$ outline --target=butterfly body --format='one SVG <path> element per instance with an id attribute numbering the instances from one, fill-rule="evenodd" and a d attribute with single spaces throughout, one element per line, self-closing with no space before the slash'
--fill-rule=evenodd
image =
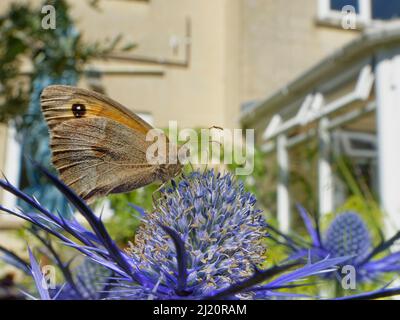
<path id="1" fill-rule="evenodd" d="M 84 199 L 90 202 L 95 198 L 112 193 L 126 192 L 146 185 L 158 180 L 165 182 L 172 178 L 181 172 L 182 166 L 179 162 L 175 163 L 154 164 L 147 161 L 146 152 L 152 141 L 146 141 L 146 134 L 153 128 L 139 117 L 115 101 L 103 95 L 91 91 L 68 86 L 54 85 L 44 89 L 41 96 L 42 111 L 49 127 L 51 140 L 52 162 L 59 172 L 61 179 Z"/>

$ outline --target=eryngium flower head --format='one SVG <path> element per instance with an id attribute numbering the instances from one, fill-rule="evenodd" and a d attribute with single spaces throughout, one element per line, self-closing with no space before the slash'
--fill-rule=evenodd
<path id="1" fill-rule="evenodd" d="M 374 281 L 378 283 L 379 277 L 388 273 L 400 271 L 400 251 L 391 252 L 393 246 L 400 238 L 400 230 L 387 240 L 383 240 L 377 245 L 373 245 L 372 238 L 367 226 L 359 214 L 352 212 L 345 212 L 338 215 L 331 223 L 323 237 L 320 235 L 321 227 L 317 217 L 313 221 L 304 208 L 299 205 L 299 212 L 303 220 L 311 240 L 284 234 L 278 230 L 268 225 L 268 229 L 272 232 L 271 238 L 280 244 L 284 245 L 288 248 L 290 253 L 289 260 L 299 260 L 309 257 L 316 261 L 327 256 L 334 257 L 350 257 L 338 266 L 351 265 L 355 268 L 357 280 L 361 282 Z M 335 274 L 335 278 L 340 278 L 341 272 Z"/>
<path id="2" fill-rule="evenodd" d="M 170 237 L 161 230 L 161 225 L 169 227 L 177 232 L 183 241 L 186 251 L 187 280 L 185 294 L 192 296 L 202 296 L 216 289 L 221 289 L 231 284 L 249 277 L 254 273 L 254 266 L 262 263 L 265 249 L 261 241 L 265 235 L 265 225 L 261 211 L 255 208 L 256 199 L 253 195 L 245 191 L 242 183 L 235 181 L 231 174 L 219 175 L 210 170 L 203 173 L 195 172 L 184 178 L 177 184 L 172 182 L 170 187 L 163 189 L 154 211 L 146 215 L 130 249 L 130 254 L 138 263 L 141 270 L 158 279 L 165 283 L 172 281 L 170 276 L 178 274 L 176 251 Z"/>
<path id="3" fill-rule="evenodd" d="M 371 238 L 366 225 L 357 213 L 350 212 L 346 212 L 339 215 L 333 220 L 325 234 L 324 247 L 332 257 L 350 256 L 354 257 L 351 262 L 346 262 L 353 265 L 362 260 L 367 256 L 371 249 Z"/>
<path id="4" fill-rule="evenodd" d="M 81 224 L 73 215 L 62 217 L 49 211 L 34 198 L 22 192 L 6 180 L 0 180 L 0 187 L 13 194 L 36 210 L 35 212 L 8 209 L 0 205 L 0 210 L 28 221 L 44 232 L 60 240 L 63 244 L 75 249 L 101 269 L 105 268 L 109 271 L 95 279 L 91 277 L 92 271 L 87 272 L 88 268 L 77 268 L 71 271 L 69 263 L 64 263 L 49 242 L 37 234 L 38 239 L 47 247 L 51 258 L 62 272 L 66 283 L 59 287 L 56 294 L 43 287 L 44 276 L 34 254 L 29 250 L 30 264 L 10 251 L 0 247 L 0 257 L 32 275 L 41 299 L 149 299 L 177 299 L 181 298 L 208 299 L 219 299 L 239 297 L 269 298 L 274 297 L 299 297 L 295 294 L 277 291 L 294 287 L 294 283 L 313 275 L 331 271 L 336 266 L 344 262 L 347 258 L 323 259 L 315 263 L 309 260 L 305 266 L 292 270 L 303 262 L 286 263 L 263 270 L 251 265 L 262 261 L 263 248 L 261 244 L 264 223 L 260 212 L 254 208 L 255 198 L 243 190 L 243 185 L 234 181 L 231 175 L 215 176 L 213 172 L 195 173 L 182 178 L 178 186 L 172 181 L 172 187 L 163 190 L 161 200 L 155 205 L 156 210 L 145 217 L 143 227 L 135 244 L 128 254 L 117 247 L 107 231 L 100 217 L 96 216 L 87 204 L 62 182 L 38 164 L 34 164 L 68 200 L 71 205 L 83 216 L 89 226 Z M 87 286 L 88 282 L 100 282 L 93 286 Z M 144 210 L 137 208 L 144 216 Z"/>

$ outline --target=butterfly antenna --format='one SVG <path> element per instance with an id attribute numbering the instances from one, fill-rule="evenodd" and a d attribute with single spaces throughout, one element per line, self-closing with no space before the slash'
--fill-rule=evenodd
<path id="1" fill-rule="evenodd" d="M 193 165 L 191 161 L 189 161 L 189 164 L 191 168 L 191 171 L 194 171 L 195 170 Z"/>
<path id="2" fill-rule="evenodd" d="M 208 166 L 208 159 L 209 157 L 208 150 L 205 150 L 207 154 L 207 163 L 206 161 L 205 167 L 203 171 L 203 175 L 207 170 Z"/>
<path id="3" fill-rule="evenodd" d="M 161 191 L 161 189 L 165 186 L 167 182 L 163 182 L 152 194 L 153 206 L 155 209 L 155 205 L 158 199 L 155 196 L 156 193 Z"/>
<path id="4" fill-rule="evenodd" d="M 189 160 L 188 163 L 190 166 L 192 171 L 194 171 L 194 167 L 191 161 Z M 183 145 L 181 146 L 179 150 L 183 148 L 185 148 L 185 144 L 190 140 L 186 140 L 188 141 L 185 141 Z M 180 173 L 181 172 L 177 172 L 174 177 L 178 176 Z M 189 149 L 188 149 L 189 151 L 189 155 L 191 150 Z M 190 159 L 190 155 L 189 158 Z"/>
<path id="5" fill-rule="evenodd" d="M 221 131 L 225 130 L 221 127 L 217 126 L 212 126 L 207 129 L 209 130 L 216 129 Z M 210 138 L 209 142 L 210 144 L 215 143 L 220 144 L 218 145 L 222 146 L 222 143 L 219 141 L 211 140 Z"/>
<path id="6" fill-rule="evenodd" d="M 216 129 L 223 131 L 224 129 L 222 127 L 213 125 L 214 126 L 212 126 L 208 128 L 209 130 Z"/>
<path id="7" fill-rule="evenodd" d="M 214 143 L 218 144 L 221 147 L 224 145 L 219 141 L 212 140 L 210 136 L 210 138 L 208 142 L 211 146 L 213 142 Z M 212 126 L 208 128 L 209 130 L 216 129 L 221 131 L 225 130 L 221 127 L 217 126 Z M 208 162 L 207 161 L 206 166 L 204 172 L 207 170 L 208 166 Z M 209 150 L 205 150 L 207 151 L 207 159 L 209 158 L 208 151 Z"/>

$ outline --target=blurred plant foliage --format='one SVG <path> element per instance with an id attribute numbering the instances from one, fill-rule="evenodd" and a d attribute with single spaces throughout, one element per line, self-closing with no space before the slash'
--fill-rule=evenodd
<path id="1" fill-rule="evenodd" d="M 139 206 L 147 211 L 153 210 L 153 198 L 158 196 L 159 183 L 153 183 L 153 184 L 125 194 L 120 194 L 110 195 L 109 198 L 114 214 L 107 222 L 107 227 L 111 234 L 117 242 L 123 245 L 132 240 L 135 234 L 136 230 L 140 223 L 140 218 L 134 208 L 127 209 L 126 203 L 131 203 Z M 246 190 L 257 195 L 260 194 L 260 184 L 265 174 L 264 156 L 260 150 L 256 149 L 254 159 L 254 171 L 252 175 L 248 176 L 237 176 L 238 179 L 242 180 L 245 186 Z M 200 159 L 203 157 L 201 145 L 210 147 L 205 156 L 211 157 L 211 149 L 219 146 L 222 149 L 219 155 L 221 162 L 224 158 L 224 151 L 221 145 L 212 142 L 207 135 L 203 136 L 200 134 L 201 129 L 196 129 L 199 139 L 195 142 L 198 146 L 191 150 L 198 151 L 193 154 Z M 235 169 L 244 165 L 242 164 L 234 163 L 218 169 L 235 173 Z M 185 166 L 183 171 L 187 173 L 194 167 L 202 171 L 208 166 L 189 164 Z M 176 134 L 165 129 L 165 134 Z M 203 139 L 209 139 L 206 141 Z"/>
<path id="2" fill-rule="evenodd" d="M 115 194 L 108 197 L 112 210 L 113 208 L 114 214 L 106 222 L 107 229 L 112 237 L 119 245 L 124 246 L 130 241 L 133 241 L 135 233 L 140 224 L 140 214 L 132 207 L 127 206 L 128 203 L 134 204 L 149 211 L 152 210 L 152 200 L 153 194 L 157 191 L 158 185 L 156 184 L 151 184 L 151 185 L 138 189 L 129 193 L 121 194 Z"/>
<path id="3" fill-rule="evenodd" d="M 103 56 L 121 45 L 122 35 L 117 36 L 113 39 L 102 42 L 87 43 L 82 37 L 82 33 L 70 28 L 74 23 L 70 15 L 70 8 L 65 0 L 45 0 L 38 6 L 33 6 L 28 3 L 12 3 L 6 13 L 0 17 L 0 122 L 6 122 L 12 119 L 19 124 L 23 123 L 22 119 L 17 119 L 26 111 L 32 90 L 31 82 L 45 70 L 50 78 L 60 78 L 66 70 L 70 70 L 81 73 L 85 64 L 90 59 Z M 56 12 L 56 29 L 43 29 L 41 8 L 45 5 L 53 5 Z M 117 49 L 128 50 L 133 47 L 131 43 Z M 22 70 L 22 65 L 27 66 L 30 70 Z M 25 71 L 25 74 L 20 73 Z"/>
<path id="4" fill-rule="evenodd" d="M 62 84 L 75 85 L 84 70 L 84 66 L 90 59 L 101 57 L 114 50 L 129 50 L 130 46 L 121 47 L 122 36 L 91 43 L 85 41 L 81 32 L 76 29 L 70 13 L 70 8 L 65 0 L 48 0 L 40 2 L 36 1 L 34 6 L 28 2 L 12 2 L 0 20 L 0 122 L 6 123 L 10 122 L 16 126 L 18 133 L 17 138 L 21 145 L 23 154 L 50 167 L 50 156 L 48 130 L 40 110 L 40 94 L 45 87 L 51 84 Z M 53 191 L 48 185 L 47 181 L 38 175 L 32 167 L 30 161 L 16 158 L 15 161 L 22 161 L 20 185 L 26 191 L 34 193 L 40 201 L 50 208 L 58 208 L 62 214 L 67 214 L 68 210 L 66 202 L 59 193 Z M 43 29 L 42 21 L 48 13 L 42 13 L 43 5 L 52 5 L 55 10 L 55 29 Z"/>
<path id="5" fill-rule="evenodd" d="M 375 243 L 379 242 L 383 237 L 382 233 L 384 213 L 380 208 L 377 198 L 363 175 L 358 171 L 354 162 L 349 157 L 336 155 L 334 158 L 334 164 L 335 170 L 347 187 L 348 198 L 333 212 L 327 214 L 322 217 L 321 224 L 324 226 L 328 225 L 336 216 L 337 212 L 354 211 L 360 215 L 366 223 Z"/>
<path id="6" fill-rule="evenodd" d="M 255 147 L 254 152 L 254 169 L 251 175 L 238 176 L 238 178 L 242 180 L 246 188 L 249 192 L 253 193 L 257 196 L 259 196 L 262 190 L 263 177 L 264 179 L 267 169 L 265 163 L 265 157 L 263 153 L 259 148 Z M 236 169 L 243 166 L 243 164 L 239 164 L 235 162 L 227 166 L 229 170 L 234 173 Z"/>

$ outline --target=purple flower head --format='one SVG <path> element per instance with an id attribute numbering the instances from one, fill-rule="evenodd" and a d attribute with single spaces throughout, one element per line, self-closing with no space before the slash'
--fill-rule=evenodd
<path id="1" fill-rule="evenodd" d="M 184 242 L 186 273 L 186 283 L 184 295 L 201 296 L 210 293 L 214 290 L 224 288 L 251 275 L 254 271 L 254 265 L 260 265 L 264 260 L 263 254 L 265 250 L 262 241 L 265 236 L 265 224 L 261 211 L 255 208 L 255 197 L 244 190 L 243 184 L 235 181 L 231 174 L 220 175 L 210 171 L 203 173 L 195 172 L 181 180 L 178 184 L 172 183 L 171 187 L 163 189 L 154 211 L 146 215 L 130 249 L 130 254 L 142 271 L 148 273 L 150 277 L 161 278 L 161 283 L 166 283 L 174 281 L 172 275 L 178 275 L 178 268 L 176 252 L 172 240 L 160 226 L 167 226 L 175 231 Z"/>
<path id="2" fill-rule="evenodd" d="M 345 212 L 338 215 L 331 223 L 325 233 L 321 236 L 320 231 L 321 229 L 318 220 L 313 221 L 305 210 L 299 206 L 299 211 L 312 241 L 298 236 L 292 236 L 284 234 L 271 226 L 268 227 L 272 234 L 271 238 L 277 242 L 287 247 L 289 252 L 289 260 L 303 259 L 306 257 L 311 256 L 313 260 L 318 260 L 327 256 L 334 257 L 351 257 L 340 266 L 351 265 L 355 268 L 357 280 L 362 282 L 376 280 L 382 275 L 388 272 L 396 272 L 400 271 L 400 252 L 390 253 L 391 246 L 400 238 L 400 231 L 388 240 L 382 242 L 374 248 L 373 246 L 371 236 L 366 224 L 362 219 L 359 214 L 352 212 Z M 375 256 L 385 254 L 383 257 L 374 260 Z"/>
<path id="3" fill-rule="evenodd" d="M 371 237 L 366 225 L 359 215 L 352 212 L 346 212 L 339 215 L 333 220 L 325 234 L 325 238 L 323 244 L 324 247 L 329 253 L 333 257 L 350 256 L 355 257 L 345 263 L 354 265 L 362 261 L 368 255 L 372 248 Z"/>
<path id="4" fill-rule="evenodd" d="M 173 181 L 161 191 L 161 195 L 154 205 L 155 210 L 147 214 L 139 208 L 143 216 L 143 224 L 127 253 L 117 247 L 107 231 L 100 217 L 96 216 L 83 200 L 58 179 L 37 164 L 35 165 L 65 197 L 69 202 L 86 220 L 87 225 L 80 223 L 74 216 L 50 212 L 35 199 L 16 188 L 6 180 L 0 180 L 0 187 L 13 194 L 32 207 L 32 211 L 27 211 L 0 207 L 1 211 L 17 216 L 31 223 L 34 229 L 46 234 L 46 238 L 40 236 L 38 231 L 33 232 L 47 249 L 49 258 L 60 268 L 66 283 L 58 285 L 56 293 L 41 287 L 42 276 L 39 265 L 32 252 L 30 264 L 9 251 L 0 248 L 4 258 L 32 275 L 36 283 L 40 297 L 46 299 L 200 299 L 246 298 L 297 297 L 296 294 L 278 292 L 299 285 L 298 281 L 313 275 L 334 270 L 336 265 L 342 264 L 348 257 L 325 259 L 299 267 L 303 263 L 293 262 L 261 270 L 259 265 L 264 261 L 262 240 L 265 234 L 265 224 L 260 211 L 255 208 L 255 197 L 244 191 L 243 185 L 230 174 L 219 175 L 210 170 L 203 173 L 195 172 L 180 178 L 178 183 Z M 87 259 L 82 266 L 74 268 L 63 262 L 48 238 L 57 238 L 63 244 L 75 250 Z"/>

